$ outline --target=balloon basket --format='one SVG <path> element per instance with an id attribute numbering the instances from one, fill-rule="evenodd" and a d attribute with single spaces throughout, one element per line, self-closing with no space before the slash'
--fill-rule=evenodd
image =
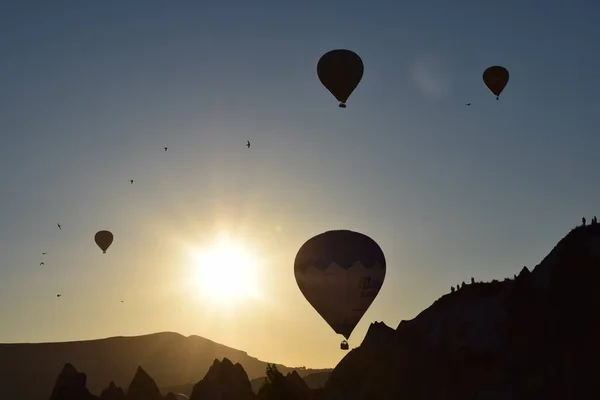
<path id="1" fill-rule="evenodd" d="M 346 104 L 344 103 L 340 103 L 339 106 L 341 108 L 346 108 Z"/>

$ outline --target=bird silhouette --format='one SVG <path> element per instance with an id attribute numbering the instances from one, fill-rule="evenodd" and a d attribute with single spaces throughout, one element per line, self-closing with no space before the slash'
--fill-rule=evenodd
<path id="1" fill-rule="evenodd" d="M 41 261 L 40 266 L 45 265 L 45 264 L 46 263 L 42 262 Z"/>
<path id="2" fill-rule="evenodd" d="M 124 301 L 122 300 L 119 302 L 124 303 Z"/>
<path id="3" fill-rule="evenodd" d="M 44 252 L 43 251 L 42 255 L 46 255 L 48 253 Z"/>
<path id="4" fill-rule="evenodd" d="M 466 103 L 466 106 L 469 106 L 473 103 Z"/>
<path id="5" fill-rule="evenodd" d="M 62 295 L 61 294 L 57 294 L 56 297 L 61 297 Z"/>
<path id="6" fill-rule="evenodd" d="M 130 184 L 133 184 L 134 182 L 135 181 L 131 179 L 130 182 Z"/>
<path id="7" fill-rule="evenodd" d="M 61 230 L 62 230 L 61 224 L 57 223 L 58 228 Z"/>
<path id="8" fill-rule="evenodd" d="M 164 147 L 164 148 L 165 153 L 168 149 L 168 147 Z"/>
<path id="9" fill-rule="evenodd" d="M 246 146 L 248 148 L 250 148 L 251 144 L 250 145 L 250 141 L 247 141 Z"/>

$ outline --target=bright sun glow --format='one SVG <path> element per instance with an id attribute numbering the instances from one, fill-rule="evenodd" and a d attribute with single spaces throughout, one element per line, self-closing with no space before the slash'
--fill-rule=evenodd
<path id="1" fill-rule="evenodd" d="M 257 260 L 251 252 L 240 243 L 224 239 L 206 247 L 193 249 L 192 253 L 194 273 L 194 288 L 202 298 L 226 306 L 240 305 L 247 300 L 258 296 L 258 282 L 257 278 L 258 270 Z"/>

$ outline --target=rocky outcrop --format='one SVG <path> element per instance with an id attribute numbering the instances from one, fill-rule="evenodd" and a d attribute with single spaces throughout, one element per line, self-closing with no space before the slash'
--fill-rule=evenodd
<path id="1" fill-rule="evenodd" d="M 100 396 L 100 400 L 126 400 L 126 396 L 122 388 L 118 387 L 111 381 L 108 387 L 103 391 L 102 392 Z"/>
<path id="2" fill-rule="evenodd" d="M 234 364 L 228 359 L 224 357 L 223 361 L 215 360 L 207 373 L 203 379 L 195 385 L 190 398 L 192 400 L 216 399 L 225 400 L 254 400 L 255 396 L 252 390 L 248 376 L 242 366 L 238 363 Z"/>
<path id="3" fill-rule="evenodd" d="M 597 397 L 600 388 L 592 367 L 600 355 L 600 324 L 594 310 L 600 309 L 600 224 L 573 229 L 532 272 L 525 266 L 516 278 L 468 285 L 441 298 L 411 321 L 402 321 L 395 331 L 381 323 L 372 324 L 361 346 L 349 352 L 332 373 L 326 385 L 325 393 L 326 399 L 482 399 L 486 398 L 509 399 L 567 399 Z"/>
<path id="4" fill-rule="evenodd" d="M 281 399 L 290 400 L 308 400 L 313 398 L 312 391 L 301 377 L 294 371 L 284 376 L 276 367 L 271 366 L 267 368 L 267 377 L 265 380 L 256 397 L 259 400 L 277 400 Z"/>
<path id="5" fill-rule="evenodd" d="M 63 368 L 57 379 L 50 397 L 50 400 L 99 400 L 89 392 L 86 386 L 87 379 L 86 374 L 78 372 L 71 364 L 67 363 Z"/>
<path id="6" fill-rule="evenodd" d="M 306 382 L 300 377 L 296 371 L 286 374 L 286 378 L 290 386 L 291 386 L 299 391 L 301 391 L 307 393 L 309 392 L 309 388 Z"/>
<path id="7" fill-rule="evenodd" d="M 175 392 L 169 392 L 162 398 L 154 381 L 143 369 L 139 367 L 129 387 L 127 394 L 113 382 L 103 390 L 99 398 L 90 394 L 85 385 L 86 381 L 85 374 L 79 373 L 68 363 L 58 378 L 51 400 L 184 400 L 191 399 L 186 394 Z M 228 358 L 221 361 L 215 360 L 205 377 L 193 387 L 191 398 L 197 400 L 252 400 L 256 398 L 245 370 L 239 363 L 233 364 Z M 277 370 L 276 366 L 271 366 L 277 375 L 275 379 L 279 383 L 278 390 L 263 399 L 267 400 L 278 399 L 276 393 L 284 393 L 286 399 L 294 400 L 307 399 L 319 400 L 323 398 L 317 395 L 324 391 L 320 389 L 311 390 L 299 373 L 295 371 L 284 376 Z M 316 383 L 320 388 L 329 372 L 323 372 Z"/>
<path id="8" fill-rule="evenodd" d="M 164 400 L 154 380 L 139 366 L 135 375 L 127 391 L 126 400 Z"/>
<path id="9" fill-rule="evenodd" d="M 314 373 L 303 376 L 301 374 L 302 371 L 298 372 L 296 372 L 304 381 L 311 390 L 322 389 L 329 377 L 331 372 L 329 371 Z M 250 381 L 252 388 L 253 392 L 257 393 L 263 385 L 265 380 L 265 376 L 260 378 L 256 378 Z M 389 328 L 388 329 L 393 331 L 393 329 Z"/>

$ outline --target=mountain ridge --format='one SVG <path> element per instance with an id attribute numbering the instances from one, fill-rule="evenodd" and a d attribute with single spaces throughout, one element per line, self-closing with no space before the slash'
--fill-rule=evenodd
<path id="1" fill-rule="evenodd" d="M 442 296 L 411 320 L 402 320 L 395 330 L 381 322 L 372 322 L 361 345 L 348 353 L 335 368 L 325 386 L 327 400 L 390 399 L 404 398 L 435 399 L 553 399 L 591 398 L 590 393 L 599 392 L 600 387 L 592 368 L 586 368 L 600 358 L 600 322 L 590 310 L 600 310 L 600 223 L 573 228 L 531 271 L 524 266 L 514 278 L 467 284 Z"/>
<path id="2" fill-rule="evenodd" d="M 87 386 L 91 393 L 99 393 L 113 381 L 118 387 L 126 387 L 133 378 L 138 367 L 142 366 L 155 380 L 159 387 L 167 387 L 196 382 L 205 375 L 215 359 L 229 358 L 232 362 L 241 364 L 251 379 L 263 377 L 267 363 L 249 355 L 244 351 L 233 348 L 196 335 L 185 336 L 174 332 L 160 332 L 137 336 L 123 336 L 66 342 L 24 343 L 0 344 L 0 392 L 8 398 L 12 397 L 27 400 L 46 400 L 56 377 L 66 363 L 75 365 L 87 374 Z M 289 367 L 277 364 L 279 369 L 285 372 L 296 370 L 303 376 L 315 372 L 324 371 Z M 36 385 L 28 384 L 36 381 Z"/>

